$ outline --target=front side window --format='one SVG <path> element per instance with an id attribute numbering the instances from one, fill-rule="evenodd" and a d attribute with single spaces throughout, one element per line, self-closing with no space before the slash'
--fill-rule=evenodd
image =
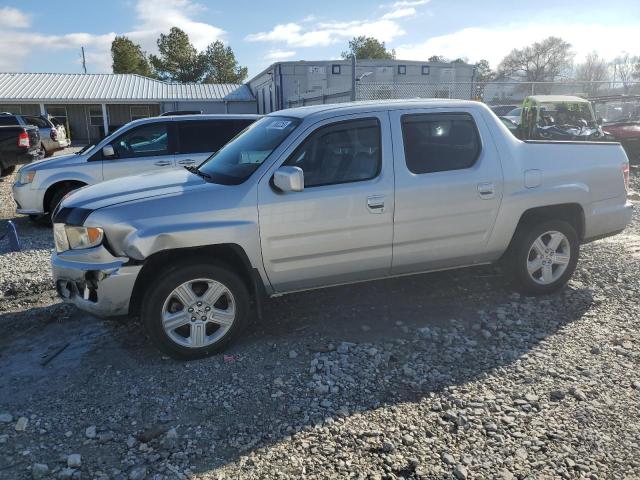
<path id="1" fill-rule="evenodd" d="M 212 153 L 217 151 L 221 148 L 229 141 L 253 122 L 253 120 L 238 120 L 219 120 L 197 121 L 183 121 L 179 123 L 179 136 L 180 139 L 179 154 L 198 153 Z"/>
<path id="2" fill-rule="evenodd" d="M 300 124 L 300 119 L 289 117 L 269 116 L 261 119 L 254 123 L 241 134 L 228 143 L 198 168 L 202 173 L 206 174 L 211 182 L 227 185 L 237 185 L 242 183 L 250 177 L 269 156 Z"/>
<path id="3" fill-rule="evenodd" d="M 406 164 L 411 173 L 420 174 L 470 168 L 476 161 L 479 155 L 481 147 L 480 141 L 474 121 L 470 114 L 463 113 L 458 114 L 420 114 L 404 115 L 401 120 Z"/>
<path id="4" fill-rule="evenodd" d="M 130 158 L 151 156 L 168 155 L 168 138 L 167 123 L 155 122 L 134 128 L 126 132 L 116 139 L 112 144 L 116 153 L 119 158 Z"/>
<path id="5" fill-rule="evenodd" d="M 380 127 L 377 119 L 360 119 L 340 122 L 322 127 L 315 131 L 299 146 L 291 157 L 287 160 L 286 165 L 300 167 L 304 173 L 305 187 L 338 184 L 372 179 L 378 175 L 381 163 L 380 132 Z"/>

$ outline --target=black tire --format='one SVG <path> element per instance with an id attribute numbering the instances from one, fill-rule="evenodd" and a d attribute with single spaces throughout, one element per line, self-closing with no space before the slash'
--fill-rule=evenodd
<path id="1" fill-rule="evenodd" d="M 48 213 L 47 217 L 51 222 L 54 211 L 66 195 L 75 190 L 76 190 L 82 187 L 76 184 L 74 185 L 64 185 L 60 187 L 56 190 L 52 196 L 48 206 Z"/>
<path id="2" fill-rule="evenodd" d="M 189 360 L 203 358 L 223 350 L 238 337 L 247 325 L 251 311 L 251 302 L 250 295 L 246 286 L 242 279 L 230 269 L 223 266 L 212 264 L 195 264 L 191 263 L 170 269 L 156 276 L 158 278 L 147 288 L 142 302 L 140 318 L 149 336 L 156 347 L 163 353 L 175 359 L 182 360 Z M 220 282 L 230 291 L 234 299 L 235 317 L 231 326 L 222 336 L 213 343 L 199 348 L 184 346 L 176 342 L 168 335 L 163 326 L 162 314 L 164 305 L 174 290 L 186 282 L 205 278 Z M 189 323 L 189 329 L 193 328 Z"/>
<path id="3" fill-rule="evenodd" d="M 568 222 L 560 220 L 549 220 L 523 225 L 519 227 L 514 237 L 509 251 L 505 259 L 505 266 L 517 289 L 523 293 L 533 295 L 539 295 L 552 293 L 564 287 L 574 272 L 579 258 L 580 244 L 575 228 Z M 544 234 L 551 231 L 561 232 L 568 241 L 569 251 L 569 260 L 563 273 L 556 279 L 550 283 L 542 284 L 536 281 L 529 273 L 527 265 L 530 259 L 530 253 L 535 241 Z M 540 271 L 532 275 L 541 275 Z M 554 264 L 551 268 L 559 268 Z"/>
<path id="4" fill-rule="evenodd" d="M 3 177 L 8 176 L 14 173 L 16 167 L 15 166 L 3 167 L 0 166 L 0 176 Z"/>

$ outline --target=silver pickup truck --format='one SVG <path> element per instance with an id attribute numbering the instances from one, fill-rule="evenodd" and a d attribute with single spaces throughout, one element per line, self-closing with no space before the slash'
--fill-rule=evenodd
<path id="1" fill-rule="evenodd" d="M 252 314 L 259 312 L 263 297 L 353 282 L 503 261 L 517 288 L 533 295 L 551 292 L 563 287 L 576 268 L 581 244 L 621 232 L 631 220 L 631 205 L 627 203 L 628 159 L 618 143 L 519 141 L 484 104 L 466 101 L 422 100 L 314 106 L 277 112 L 260 119 L 199 167 L 127 177 L 78 190 L 63 201 L 54 215 L 55 252 L 51 261 L 59 295 L 98 316 L 139 315 L 153 341 L 164 352 L 178 358 L 198 358 L 220 350 L 239 335 Z"/>

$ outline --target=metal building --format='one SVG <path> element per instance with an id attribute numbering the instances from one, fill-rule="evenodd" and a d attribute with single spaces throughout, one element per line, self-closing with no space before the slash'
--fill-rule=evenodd
<path id="1" fill-rule="evenodd" d="M 429 62 L 393 60 L 357 60 L 355 67 L 355 82 L 352 72 L 353 68 L 351 60 L 328 60 L 326 61 L 287 61 L 274 63 L 247 83 L 257 102 L 258 113 L 265 113 L 295 106 L 328 103 L 336 103 L 359 99 L 355 91 L 357 87 L 371 86 L 378 89 L 390 88 L 400 85 L 419 85 L 445 86 L 449 84 L 473 83 L 475 66 L 460 62 Z M 469 86 L 469 99 L 473 93 Z M 375 98 L 384 98 L 383 94 Z"/>
<path id="2" fill-rule="evenodd" d="M 256 113 L 256 101 L 249 88 L 240 84 L 187 84 L 169 83 L 133 74 L 72 74 L 50 73 L 0 73 L 0 112 L 35 115 L 46 113 L 65 123 L 73 141 L 79 143 L 93 142 L 132 120 L 156 115 L 169 110 L 200 110 L 204 113 Z"/>

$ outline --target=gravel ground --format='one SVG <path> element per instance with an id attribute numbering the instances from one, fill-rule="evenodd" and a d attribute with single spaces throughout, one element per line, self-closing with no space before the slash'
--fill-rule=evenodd
<path id="1" fill-rule="evenodd" d="M 30 225 L 26 218 L 15 219 L 27 250 L 18 254 L 0 250 L 0 452 L 0 478 L 182 479 L 277 478 L 446 479 L 629 479 L 640 478 L 640 360 L 639 305 L 640 221 L 636 212 L 633 224 L 622 235 L 584 246 L 580 266 L 567 289 L 550 297 L 530 298 L 513 294 L 498 270 L 486 267 L 382 281 L 287 296 L 267 302 L 264 320 L 250 327 L 245 337 L 225 354 L 195 362 L 176 362 L 158 354 L 145 339 L 138 324 L 101 321 L 59 303 L 53 294 L 47 266 L 51 241 L 49 229 Z M 0 183 L 0 232 L 13 216 L 9 177 Z M 634 170 L 633 186 L 640 187 Z"/>

